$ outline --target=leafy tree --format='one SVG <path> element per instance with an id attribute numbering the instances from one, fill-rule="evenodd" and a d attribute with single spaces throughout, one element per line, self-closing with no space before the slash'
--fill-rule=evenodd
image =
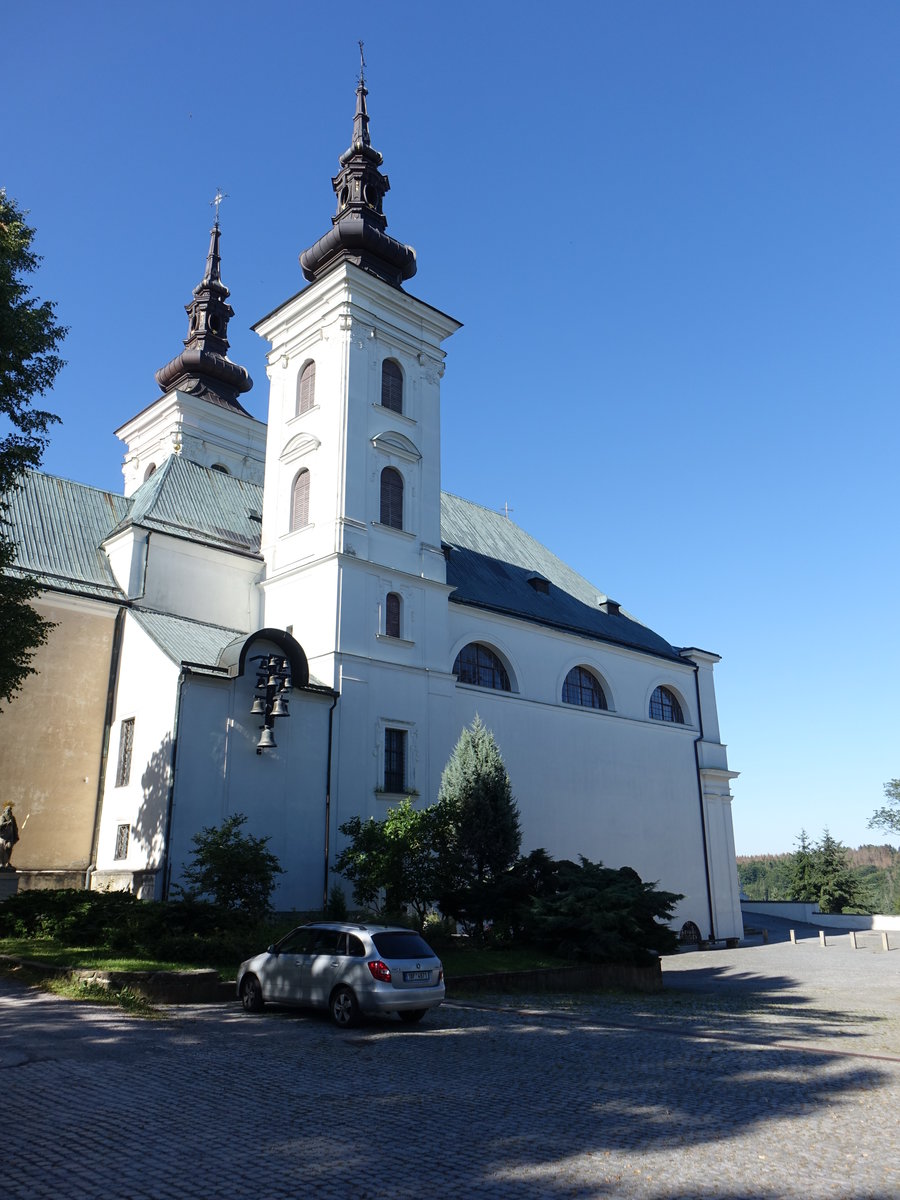
<path id="1" fill-rule="evenodd" d="M 59 419 L 52 413 L 32 407 L 33 398 L 49 390 L 63 362 L 56 352 L 67 330 L 56 322 L 54 303 L 35 299 L 26 278 L 37 269 L 40 259 L 31 249 L 35 231 L 27 225 L 20 207 L 0 188 L 0 424 L 0 558 L 0 699 L 10 702 L 28 674 L 34 673 L 33 652 L 45 642 L 53 624 L 42 619 L 29 603 L 41 590 L 31 581 L 11 575 L 16 549 L 8 535 L 6 499 L 26 469 L 39 466 L 47 441 L 48 426 Z"/>
<path id="2" fill-rule="evenodd" d="M 646 964 L 656 955 L 676 952 L 678 943 L 676 933 L 664 923 L 671 919 L 680 895 L 657 889 L 655 884 L 643 882 L 635 871 L 628 867 L 610 869 L 581 857 L 578 864 L 564 860 L 557 864 L 554 892 L 534 901 L 531 930 L 534 941 L 574 960 L 580 961 Z"/>
<path id="3" fill-rule="evenodd" d="M 196 899 L 207 895 L 222 908 L 243 912 L 255 919 L 263 917 L 270 909 L 270 898 L 275 885 L 275 876 L 284 872 L 276 856 L 266 848 L 270 838 L 260 838 L 240 832 L 248 817 L 239 813 L 226 818 L 220 826 L 204 828 L 192 838 L 193 854 L 191 863 L 183 868 L 184 877 L 190 887 L 181 889 L 186 897 Z"/>
<path id="4" fill-rule="evenodd" d="M 383 914 L 400 915 L 409 907 L 414 910 L 421 926 L 437 892 L 437 857 L 436 830 L 440 815 L 435 806 L 421 810 L 415 809 L 408 797 L 400 805 L 390 808 L 382 822 L 373 818 L 363 821 L 357 816 L 341 825 L 340 832 L 350 840 L 336 860 L 336 869 L 352 884 L 356 902 Z"/>
<path id="5" fill-rule="evenodd" d="M 521 841 L 518 810 L 501 754 L 493 735 L 476 716 L 471 727 L 465 728 L 443 772 L 438 798 L 441 878 L 439 903 L 443 912 L 464 922 L 479 937 L 483 937 L 485 922 L 493 918 L 498 884 L 516 861 Z"/>
<path id="6" fill-rule="evenodd" d="M 895 779 L 888 780 L 884 785 L 884 794 L 890 802 L 876 811 L 868 822 L 869 828 L 880 828 L 889 833 L 900 835 L 900 779 Z"/>

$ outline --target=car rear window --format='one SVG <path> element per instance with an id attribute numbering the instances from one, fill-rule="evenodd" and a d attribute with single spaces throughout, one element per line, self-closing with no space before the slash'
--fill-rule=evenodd
<path id="1" fill-rule="evenodd" d="M 392 931 L 373 934 L 372 940 L 380 955 L 386 960 L 409 959 L 427 957 L 435 957 L 434 952 L 419 934 L 413 931 Z"/>

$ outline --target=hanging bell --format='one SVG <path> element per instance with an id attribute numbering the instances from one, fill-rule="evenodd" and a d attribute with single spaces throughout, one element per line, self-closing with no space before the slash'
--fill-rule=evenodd
<path id="1" fill-rule="evenodd" d="M 250 711 L 251 715 L 265 715 L 266 712 L 265 699 L 259 696 L 255 696 L 253 703 Z"/>
<path id="2" fill-rule="evenodd" d="M 289 712 L 287 700 L 281 695 L 276 695 L 272 706 L 271 715 L 275 717 L 289 716 Z"/>
<path id="3" fill-rule="evenodd" d="M 287 693 L 292 690 L 292 681 L 289 675 L 283 678 L 282 685 L 282 692 Z"/>
<path id="4" fill-rule="evenodd" d="M 257 746 L 257 751 L 260 752 L 264 749 L 277 748 L 272 728 L 268 726 L 262 726 L 260 736 Z"/>

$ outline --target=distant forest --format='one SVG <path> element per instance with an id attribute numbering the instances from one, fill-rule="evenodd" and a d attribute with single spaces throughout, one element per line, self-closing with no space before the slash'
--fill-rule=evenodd
<path id="1" fill-rule="evenodd" d="M 859 903 L 853 906 L 856 911 L 887 914 L 900 913 L 900 852 L 889 845 L 865 845 L 855 849 L 842 848 L 850 874 L 858 886 Z M 786 853 L 766 856 L 736 856 L 739 881 L 743 894 L 751 900 L 787 900 L 791 898 L 791 890 L 795 875 L 797 854 Z"/>

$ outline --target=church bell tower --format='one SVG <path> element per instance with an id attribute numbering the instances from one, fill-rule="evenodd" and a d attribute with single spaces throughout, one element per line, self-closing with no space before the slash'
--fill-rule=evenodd
<path id="1" fill-rule="evenodd" d="M 390 185 L 370 136 L 365 77 L 360 69 L 351 141 L 332 180 L 337 205 L 330 229 L 299 257 L 308 286 L 257 324 L 255 330 L 272 344 L 268 357 L 270 394 L 262 536 L 266 624 L 293 628 L 304 645 L 314 676 L 338 687 L 342 660 L 386 660 L 413 668 L 430 666 L 425 630 L 434 621 L 446 628 L 446 581 L 440 537 L 440 382 L 444 368 L 443 344 L 460 323 L 402 290 L 417 269 L 415 251 L 388 234 L 383 202 Z M 434 660 L 446 671 L 444 644 Z"/>

